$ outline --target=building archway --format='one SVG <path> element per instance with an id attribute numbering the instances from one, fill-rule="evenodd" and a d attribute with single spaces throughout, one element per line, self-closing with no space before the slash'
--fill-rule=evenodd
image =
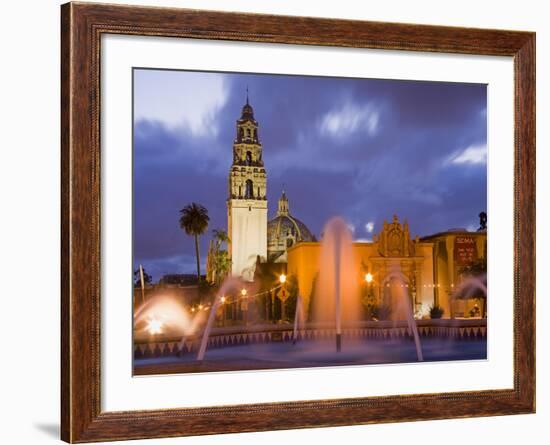
<path id="1" fill-rule="evenodd" d="M 406 320 L 408 317 L 408 311 L 412 310 L 414 315 L 414 303 L 411 291 L 411 284 L 408 276 L 399 271 L 392 271 L 385 276 L 382 282 L 382 304 L 389 306 L 391 309 L 391 314 L 390 318 L 395 321 L 402 320 Z"/>
<path id="2" fill-rule="evenodd" d="M 254 199 L 253 184 L 252 180 L 248 179 L 245 183 L 245 199 Z"/>

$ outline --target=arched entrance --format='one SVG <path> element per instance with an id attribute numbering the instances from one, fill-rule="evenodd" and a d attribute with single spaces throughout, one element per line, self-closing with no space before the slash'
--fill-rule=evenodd
<path id="1" fill-rule="evenodd" d="M 408 313 L 414 306 L 414 302 L 410 290 L 411 289 L 409 277 L 399 271 L 393 271 L 384 277 L 382 284 L 382 303 L 391 308 L 391 314 L 390 319 L 395 320 L 406 320 L 408 317 Z"/>
<path id="2" fill-rule="evenodd" d="M 245 183 L 245 199 L 254 199 L 253 187 L 253 183 L 252 180 L 248 179 Z"/>

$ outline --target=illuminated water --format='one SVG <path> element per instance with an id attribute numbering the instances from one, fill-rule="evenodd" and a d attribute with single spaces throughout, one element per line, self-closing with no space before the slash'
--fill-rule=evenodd
<path id="1" fill-rule="evenodd" d="M 291 342 L 279 343 L 252 344 L 209 349 L 203 362 L 197 362 L 195 354 L 191 353 L 180 356 L 139 359 L 134 360 L 135 369 L 138 374 L 241 370 L 254 369 L 293 368 L 301 368 L 329 366 L 406 363 L 413 363 L 418 361 L 415 343 L 412 339 L 401 339 L 383 340 L 370 338 L 365 340 L 345 339 L 345 345 L 339 353 L 334 352 L 334 339 L 323 341 L 298 341 L 295 345 Z M 487 354 L 487 346 L 486 339 L 464 340 L 456 340 L 445 338 L 425 338 L 422 343 L 424 361 L 486 360 Z"/>

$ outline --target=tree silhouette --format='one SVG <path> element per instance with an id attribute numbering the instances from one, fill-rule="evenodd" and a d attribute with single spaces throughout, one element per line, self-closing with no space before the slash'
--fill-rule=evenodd
<path id="1" fill-rule="evenodd" d="M 180 217 L 179 222 L 181 229 L 185 231 L 186 234 L 194 237 L 195 241 L 197 277 L 199 283 L 201 280 L 200 265 L 199 236 L 203 234 L 208 229 L 209 218 L 207 209 L 201 205 L 193 202 L 180 210 Z"/>
<path id="2" fill-rule="evenodd" d="M 140 277 L 139 268 L 138 269 L 134 271 L 134 286 L 137 287 L 141 287 L 141 281 Z M 143 270 L 144 284 L 147 285 L 152 283 L 152 276 L 147 273 L 144 267 Z"/>

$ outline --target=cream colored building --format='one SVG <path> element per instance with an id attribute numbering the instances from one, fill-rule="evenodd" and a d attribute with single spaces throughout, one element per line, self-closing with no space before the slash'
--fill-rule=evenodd
<path id="1" fill-rule="evenodd" d="M 239 276 L 248 281 L 252 281 L 257 257 L 264 261 L 267 256 L 267 188 L 266 173 L 262 157 L 262 147 L 258 135 L 258 124 L 254 118 L 253 110 L 248 101 L 248 96 L 247 101 L 242 110 L 242 114 L 237 123 L 237 134 L 233 146 L 233 160 L 228 179 L 228 228 L 229 244 L 228 248 L 232 263 L 232 275 Z"/>

